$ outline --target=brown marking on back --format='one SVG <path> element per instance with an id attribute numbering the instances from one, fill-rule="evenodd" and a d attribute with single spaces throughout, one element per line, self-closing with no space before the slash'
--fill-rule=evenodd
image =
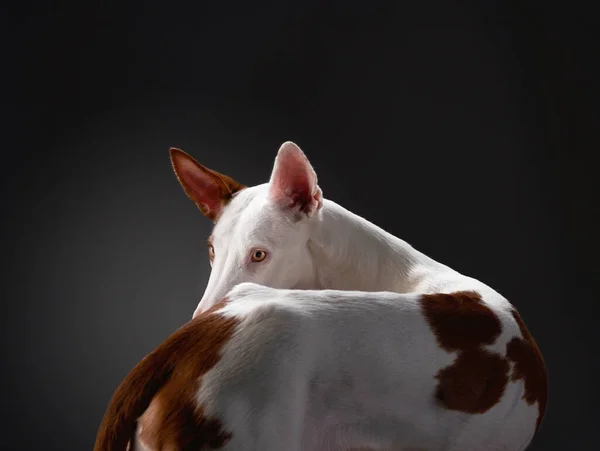
<path id="1" fill-rule="evenodd" d="M 538 417 L 535 430 L 539 429 L 546 410 L 548 390 L 547 372 L 545 362 L 540 350 L 537 344 L 517 311 L 513 309 L 511 312 L 515 320 L 518 325 L 523 338 L 514 337 L 507 345 L 507 356 L 514 364 L 511 379 L 513 381 L 523 379 L 524 385 L 524 392 L 523 399 L 530 405 L 538 402 Z"/>
<path id="2" fill-rule="evenodd" d="M 481 302 L 481 297 L 478 293 L 471 291 L 464 291 L 447 294 L 443 293 L 423 295 L 421 304 L 426 317 L 441 347 L 449 352 L 475 348 L 479 346 L 492 344 L 502 331 L 502 327 L 499 319 L 490 308 Z"/>
<path id="3" fill-rule="evenodd" d="M 209 445 L 212 449 L 222 448 L 232 436 L 231 432 L 225 431 L 220 419 L 207 417 L 195 400 L 200 384 L 200 377 L 211 369 L 219 362 L 221 349 L 231 337 L 238 320 L 221 316 L 213 312 L 227 303 L 224 299 L 183 326 L 169 337 L 133 369 L 115 391 L 99 428 L 94 451 L 124 451 L 135 428 L 136 421 L 148 408 L 152 400 L 156 400 L 144 422 L 143 441 L 155 449 L 197 450 Z"/>
<path id="4" fill-rule="evenodd" d="M 462 292 L 428 294 L 421 296 L 420 303 L 424 314 L 440 346 L 448 352 L 457 352 L 456 358 L 452 365 L 440 370 L 436 376 L 438 380 L 435 396 L 439 403 L 450 409 L 474 414 L 485 412 L 498 403 L 508 382 L 509 364 L 502 355 L 482 349 L 483 345 L 493 344 L 502 331 L 502 324 L 494 312 L 483 303 L 480 295 L 473 291 L 460 291 Z"/>
<path id="5" fill-rule="evenodd" d="M 455 361 L 452 365 L 442 369 L 437 375 L 439 382 L 436 393 L 436 399 L 449 409 L 456 410 L 473 414 L 485 412 L 496 404 L 501 397 L 508 381 L 509 364 L 503 356 L 483 349 L 474 348 L 459 353 Z"/>
<path id="6" fill-rule="evenodd" d="M 224 206 L 230 202 L 234 194 L 246 188 L 246 186 L 239 183 L 230 177 L 208 168 L 200 164 L 191 156 L 182 150 L 177 148 L 170 148 L 170 157 L 173 170 L 186 195 L 192 200 L 205 216 L 215 223 L 218 219 Z M 190 171 L 186 172 L 182 168 L 186 166 L 182 163 L 185 162 L 195 168 L 193 172 L 195 176 Z"/>

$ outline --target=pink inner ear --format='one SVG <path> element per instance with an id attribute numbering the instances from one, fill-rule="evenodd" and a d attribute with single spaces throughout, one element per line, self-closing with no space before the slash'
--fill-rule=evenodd
<path id="1" fill-rule="evenodd" d="M 206 176 L 204 173 L 184 170 L 183 176 L 194 199 L 198 203 L 205 206 L 210 212 L 216 212 L 221 208 L 222 202 L 221 192 L 219 188 L 210 177 Z"/>
<path id="2" fill-rule="evenodd" d="M 214 177 L 209 174 L 200 168 L 196 162 L 181 153 L 175 157 L 173 161 L 174 166 L 181 183 L 189 197 L 199 206 L 204 213 L 210 216 L 217 216 L 222 207 L 223 201 L 222 197 L 223 195 L 221 187 L 215 182 Z"/>
<path id="3" fill-rule="evenodd" d="M 316 207 L 320 206 L 320 191 L 317 186 L 317 177 L 311 165 L 301 150 L 294 143 L 286 143 L 281 147 L 276 160 L 270 183 L 270 194 L 273 199 L 284 203 L 287 207 L 294 207 L 299 206 L 301 210 L 311 210 Z"/>

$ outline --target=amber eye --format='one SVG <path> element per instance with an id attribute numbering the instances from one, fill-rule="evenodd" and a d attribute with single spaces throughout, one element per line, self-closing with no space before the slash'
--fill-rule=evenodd
<path id="1" fill-rule="evenodd" d="M 214 248 L 212 245 L 208 245 L 208 250 L 209 258 L 211 261 L 213 260 L 215 255 Z"/>
<path id="2" fill-rule="evenodd" d="M 256 250 L 254 250 L 252 254 L 252 261 L 255 262 L 260 262 L 264 260 L 266 258 L 267 254 L 265 251 L 258 249 Z"/>

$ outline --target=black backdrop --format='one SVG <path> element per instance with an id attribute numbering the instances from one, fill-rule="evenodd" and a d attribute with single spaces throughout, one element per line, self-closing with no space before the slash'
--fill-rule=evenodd
<path id="1" fill-rule="evenodd" d="M 487 2 L 311 1 L 294 2 L 196 2 L 185 7 L 172 2 L 2 2 L 2 61 L 2 254 L 3 258 L 2 449 L 91 450 L 97 427 L 112 391 L 136 362 L 192 315 L 209 273 L 204 241 L 211 227 L 182 192 L 169 166 L 168 147 L 182 147 L 204 164 L 250 184 L 267 181 L 278 145 L 292 139 L 304 149 L 318 173 L 325 196 L 364 216 L 437 259 L 494 286 L 519 308 L 546 357 L 551 381 L 548 413 L 532 450 L 596 450 L 598 373 L 594 308 L 598 295 L 598 200 L 592 151 L 599 142 L 592 129 L 597 123 L 592 70 L 599 49 L 591 12 L 574 6 L 510 2 Z"/>

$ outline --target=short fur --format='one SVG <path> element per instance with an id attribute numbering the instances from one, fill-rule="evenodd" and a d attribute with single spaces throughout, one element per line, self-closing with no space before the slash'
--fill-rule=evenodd
<path id="1" fill-rule="evenodd" d="M 345 450 L 524 450 L 539 427 L 545 411 L 547 392 L 546 370 L 542 354 L 513 305 L 493 289 L 426 256 L 403 241 L 322 196 L 315 173 L 300 148 L 288 141 L 279 150 L 269 183 L 248 188 L 202 166 L 182 151 L 172 150 L 173 167 L 188 196 L 216 223 L 209 243 L 212 269 L 208 285 L 189 325 L 183 327 L 134 369 L 115 393 L 98 432 L 96 450 L 123 450 L 139 419 L 136 449 L 256 451 Z"/>

